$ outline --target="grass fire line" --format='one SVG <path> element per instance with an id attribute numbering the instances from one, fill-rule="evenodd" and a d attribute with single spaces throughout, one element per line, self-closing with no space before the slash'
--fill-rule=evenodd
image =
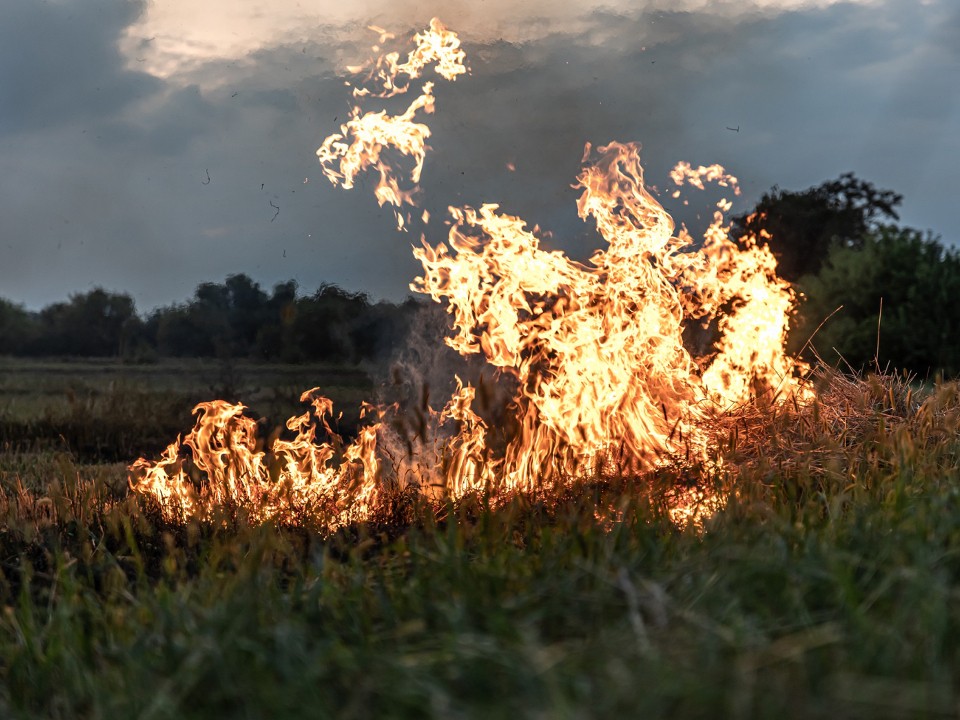
<path id="1" fill-rule="evenodd" d="M 439 410 L 429 408 L 428 426 L 400 457 L 382 450 L 402 408 L 364 406 L 366 423 L 349 443 L 332 430 L 333 404 L 316 388 L 302 394 L 310 410 L 285 422 L 292 439 L 278 437 L 264 445 L 243 405 L 216 400 L 196 406 L 196 427 L 153 461 L 140 457 L 129 469 L 134 491 L 157 498 L 168 517 L 209 517 L 225 504 L 243 507 L 254 520 L 290 520 L 309 510 L 332 526 L 365 519 L 384 489 L 415 485 L 433 497 L 454 499 L 474 490 L 495 493 L 530 489 L 606 472 L 641 473 L 676 458 L 716 466 L 722 462 L 712 447 L 728 439 L 717 419 L 746 408 L 811 401 L 814 392 L 802 381 L 809 368 L 785 354 L 786 336 L 796 297 L 788 282 L 777 277 L 774 254 L 757 238 L 730 239 L 724 215 L 732 206 L 728 198 L 718 201 L 712 222 L 699 242 L 675 222 L 646 188 L 638 144 L 614 142 L 595 148 L 587 143 L 577 181 L 579 217 L 594 224 L 604 245 L 584 264 L 542 247 L 536 230 L 492 204 L 452 209 L 447 242 L 431 243 L 424 232 L 413 252 L 423 269 L 410 288 L 445 305 L 452 324 L 445 342 L 463 356 L 481 355 L 492 368 L 515 381 L 515 432 L 496 448 L 489 440 L 491 427 L 473 407 L 477 389 L 457 379 L 457 391 Z M 325 175 L 333 184 L 349 190 L 362 172 L 380 175 L 374 194 L 379 205 L 393 208 L 399 230 L 409 232 L 419 220 L 414 213 L 431 132 L 423 118 L 436 110 L 435 82 L 423 79 L 431 67 L 438 80 L 452 82 L 469 72 L 459 38 L 434 18 L 406 56 L 380 49 L 396 38 L 379 27 L 375 58 L 355 68 L 354 106 L 347 121 L 316 151 Z M 738 180 L 718 165 L 696 167 L 680 162 L 671 174 L 676 197 L 686 185 L 701 189 L 709 181 L 739 195 Z M 684 327 L 700 323 L 719 334 L 708 356 L 696 357 L 684 344 Z M 700 494 L 676 497 L 672 511 L 681 522 L 712 506 Z M 403 95 L 413 98 L 403 112 L 393 115 L 368 105 Z"/>

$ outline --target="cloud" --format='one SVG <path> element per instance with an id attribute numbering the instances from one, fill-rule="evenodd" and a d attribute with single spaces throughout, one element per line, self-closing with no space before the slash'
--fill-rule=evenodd
<path id="1" fill-rule="evenodd" d="M 141 7 L 111 0 L 100 4 L 74 2 L 35 9 L 2 10 L 0 58 L 13 59 L 11 20 L 44 37 L 42 50 L 22 49 L 50 85 L 15 90 L 29 96 L 12 114 L 0 116 L 0 295 L 38 306 L 95 285 L 133 292 L 141 309 L 185 298 L 198 283 L 243 271 L 267 286 L 294 277 L 308 291 L 325 281 L 389 298 L 401 298 L 418 269 L 409 249 L 419 236 L 397 234 L 389 212 L 376 207 L 368 177 L 350 192 L 331 187 L 321 175 L 314 153 L 325 135 L 337 129 L 351 103 L 338 68 L 366 57 L 371 40 L 359 23 L 339 31 L 330 15 L 303 31 L 285 2 L 264 13 L 260 22 L 249 12 L 220 16 L 226 52 L 214 36 L 192 30 L 177 41 L 190 48 L 183 63 L 164 65 L 154 47 L 174 47 L 176 25 L 152 26 L 151 13 L 178 6 L 173 0 Z M 603 11 L 562 3 L 553 17 L 542 3 L 522 6 L 514 24 L 507 21 L 505 0 L 497 0 L 482 32 L 464 32 L 473 75 L 439 85 L 423 182 L 432 242 L 443 238 L 446 206 L 492 202 L 556 233 L 549 243 L 583 258 L 598 241 L 576 216 L 574 182 L 585 142 L 641 141 L 649 182 L 663 184 L 667 169 L 678 160 L 724 164 L 744 182 L 743 210 L 772 184 L 801 189 L 849 171 L 907 195 L 905 221 L 946 233 L 960 222 L 951 191 L 960 124 L 949 88 L 957 85 L 958 12 L 945 0 L 917 9 L 914 2 L 775 4 L 689 4 L 674 12 L 605 2 Z M 15 95 L 7 62 L 0 71 L 3 106 Z M 402 6 L 367 3 L 371 11 L 402 11 Z M 250 45 L 228 39 L 236 30 L 241 40 L 262 31 Z M 680 217 L 694 224 L 695 211 Z"/>
<path id="2" fill-rule="evenodd" d="M 7 2 L 0 5 L 0 120 L 0 134 L 41 131 L 64 124 L 107 117 L 155 91 L 162 84 L 149 74 L 127 69 L 117 47 L 117 39 L 125 27 L 136 20 L 142 10 L 142 5 L 122 0 L 106 0 L 93 4 L 76 0 L 68 2 Z"/>
<path id="3" fill-rule="evenodd" d="M 208 61 L 227 59 L 243 62 L 251 53 L 289 43 L 316 42 L 354 44 L 368 42 L 363 30 L 372 23 L 401 34 L 422 28 L 435 16 L 456 27 L 464 39 L 479 45 L 499 40 L 511 43 L 531 43 L 557 33 L 581 35 L 597 15 L 607 14 L 649 21 L 659 12 L 681 12 L 729 18 L 738 18 L 759 13 L 782 13 L 790 10 L 822 8 L 839 3 L 876 4 L 876 0 L 638 0 L 485 0 L 376 0 L 315 4 L 292 0 L 205 0 L 202 4 L 189 0 L 167 0 L 151 4 L 126 35 L 125 47 L 143 57 L 148 67 L 160 77 L 171 78 L 183 73 L 191 74 Z"/>

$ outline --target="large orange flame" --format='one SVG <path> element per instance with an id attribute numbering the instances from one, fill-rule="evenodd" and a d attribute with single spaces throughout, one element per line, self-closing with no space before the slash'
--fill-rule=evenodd
<path id="1" fill-rule="evenodd" d="M 587 144 L 578 181 L 580 218 L 593 223 L 605 244 L 584 264 L 542 247 L 536 231 L 494 205 L 450 209 L 452 222 L 446 243 L 422 243 L 414 252 L 424 271 L 410 287 L 446 305 L 453 322 L 447 344 L 463 355 L 481 354 L 489 364 L 516 379 L 517 431 L 496 454 L 488 443 L 489 428 L 472 407 L 476 389 L 457 380 L 457 390 L 441 412 L 429 411 L 433 443 L 424 434 L 398 458 L 377 445 L 385 409 L 348 446 L 330 429 L 331 402 L 311 390 L 302 396 L 314 409 L 286 423 L 295 438 L 258 446 L 254 421 L 242 415 L 243 407 L 216 401 L 199 405 L 195 429 L 154 463 L 140 458 L 132 467 L 134 490 L 156 496 L 170 515 L 208 516 L 214 508 L 231 503 L 249 508 L 254 518 L 293 518 L 296 508 L 320 508 L 331 525 L 364 517 L 386 483 L 418 486 L 426 492 L 459 496 L 471 490 L 522 489 L 592 473 L 609 466 L 628 471 L 647 470 L 677 451 L 705 459 L 711 441 L 705 421 L 732 406 L 753 401 L 779 402 L 806 392 L 798 379 L 803 367 L 784 353 L 786 334 L 795 298 L 789 284 L 777 277 L 774 255 L 754 239 L 730 240 L 723 216 L 732 203 L 722 199 L 700 244 L 684 229 L 675 234 L 674 221 L 646 188 L 637 144 L 613 142 L 595 149 Z M 402 206 L 414 204 L 431 131 L 415 117 L 435 111 L 434 82 L 424 81 L 420 93 L 400 115 L 354 109 L 348 122 L 324 141 L 317 154 L 330 181 L 350 189 L 359 173 L 371 168 L 378 172 L 377 201 L 395 207 L 400 228 L 410 224 Z M 436 20 L 414 38 L 415 48 L 402 64 L 394 52 L 358 69 L 367 84 L 354 87 L 355 98 L 388 98 L 408 92 L 429 65 L 448 81 L 467 71 L 457 37 Z M 676 185 L 703 189 L 705 180 L 740 193 L 736 179 L 717 165 L 694 168 L 681 162 L 670 175 Z M 684 344 L 685 329 L 696 324 L 712 327 L 717 337 L 708 356 L 696 357 Z M 413 167 L 402 176 L 386 156 L 395 152 L 413 159 Z M 392 36 L 377 27 L 381 44 Z"/>

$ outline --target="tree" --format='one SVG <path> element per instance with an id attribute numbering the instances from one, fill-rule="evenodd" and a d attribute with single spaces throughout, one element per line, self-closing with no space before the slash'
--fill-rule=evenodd
<path id="1" fill-rule="evenodd" d="M 188 305 L 176 305 L 158 309 L 153 312 L 147 322 L 148 327 L 154 328 L 158 355 L 170 357 L 211 357 L 214 353 L 214 345 L 209 335 L 195 322 Z"/>
<path id="2" fill-rule="evenodd" d="M 302 299 L 298 302 L 290 339 L 304 354 L 307 358 L 335 362 L 353 362 L 360 359 L 357 349 L 355 333 L 362 320 L 369 313 L 370 303 L 366 294 L 348 292 L 335 285 L 322 284 L 312 297 Z"/>
<path id="3" fill-rule="evenodd" d="M 776 186 L 763 196 L 753 212 L 734 218 L 732 224 L 734 236 L 752 235 L 769 245 L 777 259 L 779 275 L 793 283 L 803 276 L 817 273 L 834 245 L 854 249 L 862 247 L 863 238 L 885 221 L 899 219 L 895 209 L 902 201 L 902 196 L 889 190 L 879 190 L 870 183 L 857 178 L 850 172 L 836 179 L 800 192 L 785 191 Z"/>
<path id="4" fill-rule="evenodd" d="M 856 369 L 872 365 L 877 353 L 879 328 L 879 364 L 911 370 L 923 377 L 940 370 L 951 376 L 960 373 L 960 305 L 955 301 L 960 295 L 960 255 L 955 251 L 945 249 L 938 239 L 915 230 L 885 224 L 864 235 L 857 246 L 833 244 L 819 273 L 801 279 L 800 286 L 807 297 L 794 341 L 805 340 L 817 325 L 839 307 L 843 306 L 818 332 L 812 342 L 824 359 L 835 358 L 837 352 Z"/>
<path id="5" fill-rule="evenodd" d="M 132 298 L 98 289 L 49 305 L 36 314 L 8 301 L 0 300 L 0 354 L 99 356 L 121 356 L 133 360 L 154 360 L 157 356 L 182 357 L 252 358 L 290 362 L 309 360 L 348 362 L 379 359 L 403 338 L 418 304 L 413 299 L 401 305 L 383 302 L 372 304 L 366 294 L 348 292 L 334 285 L 324 284 L 310 297 L 299 297 L 295 280 L 277 284 L 269 295 L 245 274 L 229 275 L 223 283 L 201 282 L 190 301 L 156 309 L 143 321 L 136 313 Z"/>
<path id="6" fill-rule="evenodd" d="M 244 274 L 235 274 L 227 277 L 224 287 L 226 291 L 228 307 L 228 321 L 232 343 L 236 354 L 252 355 L 257 345 L 257 336 L 262 326 L 269 321 L 268 296 L 257 283 Z"/>
<path id="7" fill-rule="evenodd" d="M 67 355 L 93 357 L 119 356 L 123 354 L 130 340 L 138 334 L 140 321 L 136 313 L 133 299 L 129 295 L 108 292 L 100 287 L 89 292 L 72 295 L 68 302 L 55 303 L 44 308 L 39 314 L 39 332 L 28 348 L 29 353 L 37 355 Z"/>
<path id="8" fill-rule="evenodd" d="M 155 311 L 150 321 L 151 326 L 155 326 L 158 348 L 161 354 L 204 357 L 248 356 L 254 354 L 259 333 L 268 313 L 267 296 L 257 284 L 244 274 L 229 275 L 224 283 L 202 282 L 197 288 L 191 301 L 183 305 L 175 305 Z"/>
<path id="9" fill-rule="evenodd" d="M 36 315 L 28 311 L 22 306 L 0 298 L 0 355 L 21 355 L 35 338 L 39 330 Z"/>
<path id="10" fill-rule="evenodd" d="M 422 301 L 409 297 L 405 302 L 399 305 L 386 302 L 381 302 L 369 306 L 364 314 L 355 321 L 352 334 L 354 346 L 359 357 L 370 360 L 386 360 L 403 342 L 409 332 L 411 322 L 424 305 Z"/>
<path id="11" fill-rule="evenodd" d="M 264 308 L 264 317 L 257 332 L 254 352 L 257 357 L 264 359 L 276 359 L 291 361 L 302 359 L 302 354 L 292 341 L 292 330 L 297 311 L 297 283 L 292 280 L 276 284 Z"/>

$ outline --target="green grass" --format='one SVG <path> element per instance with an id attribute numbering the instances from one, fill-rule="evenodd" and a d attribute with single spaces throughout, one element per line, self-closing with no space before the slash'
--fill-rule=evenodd
<path id="1" fill-rule="evenodd" d="M 683 466 L 640 478 L 599 478 L 564 489 L 514 497 L 493 508 L 480 496 L 436 509 L 409 495 L 390 499 L 369 523 L 330 534 L 309 527 L 250 526 L 227 510 L 219 523 L 169 525 L 149 503 L 127 494 L 122 465 L 84 464 L 68 451 L 10 452 L 2 458 L 0 554 L 0 716 L 82 718 L 357 718 L 380 717 L 495 718 L 944 717 L 957 715 L 960 660 L 960 395 L 955 385 L 941 385 L 920 403 L 893 377 L 859 381 L 833 377 L 816 407 L 738 417 L 725 447 L 726 471 L 709 474 Z M 701 530 L 674 526 L 665 499 L 679 481 L 717 489 L 727 503 Z"/>

